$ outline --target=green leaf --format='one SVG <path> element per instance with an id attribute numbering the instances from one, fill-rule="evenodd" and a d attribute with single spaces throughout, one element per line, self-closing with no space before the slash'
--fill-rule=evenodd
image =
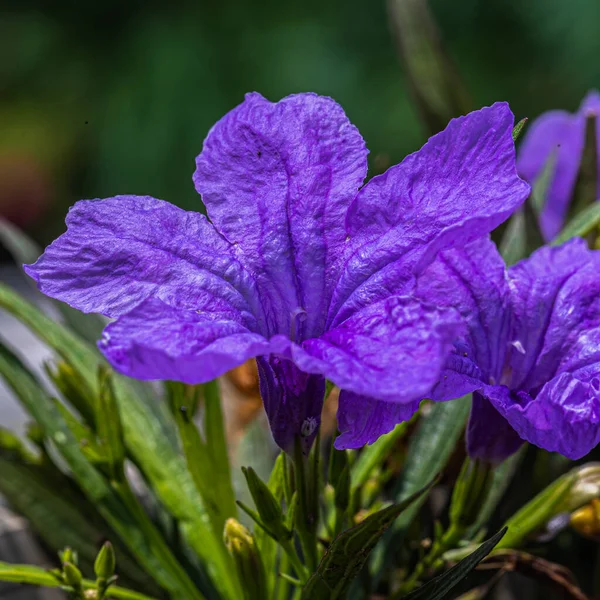
<path id="1" fill-rule="evenodd" d="M 471 554 L 447 571 L 427 583 L 413 592 L 405 596 L 403 600 L 441 600 L 489 554 L 504 536 L 507 530 L 505 527 L 488 540 L 483 543 Z"/>
<path id="2" fill-rule="evenodd" d="M 92 566 L 97 550 L 97 544 L 107 533 L 100 528 L 99 519 L 90 517 L 83 509 L 88 507 L 87 502 L 76 489 L 72 489 L 70 480 L 57 472 L 53 478 L 43 467 L 35 465 L 25 465 L 17 461 L 0 458 L 0 491 L 15 512 L 27 519 L 31 526 L 50 548 L 56 549 L 68 546 L 77 549 L 85 568 Z"/>
<path id="3" fill-rule="evenodd" d="M 512 133 L 513 142 L 516 142 L 519 138 L 524 128 L 528 121 L 528 117 L 526 117 L 522 119 L 514 126 Z"/>
<path id="4" fill-rule="evenodd" d="M 369 516 L 358 525 L 339 534 L 333 541 L 321 561 L 316 571 L 311 577 L 304 588 L 301 596 L 301 600 L 336 600 L 344 597 L 352 581 L 362 569 L 370 553 L 382 536 L 397 518 L 414 502 L 424 495 L 432 486 L 434 481 L 400 503 L 392 505 Z"/>
<path id="5" fill-rule="evenodd" d="M 499 251 L 508 266 L 513 265 L 530 254 L 545 243 L 539 225 L 539 217 L 546 202 L 547 194 L 553 175 L 556 163 L 556 153 L 551 153 L 540 175 L 536 180 L 532 187 L 531 193 L 520 210 L 516 211 L 512 216 L 505 231 L 499 246 Z"/>
<path id="6" fill-rule="evenodd" d="M 232 514 L 226 503 L 221 501 L 219 486 L 215 484 L 219 477 L 212 459 L 212 454 L 207 444 L 203 439 L 193 419 L 193 411 L 188 403 L 190 399 L 187 393 L 191 388 L 180 383 L 169 381 L 168 388 L 173 408 L 173 412 L 179 432 L 187 465 L 197 489 L 201 496 L 215 535 L 222 535 L 226 520 L 237 514 L 237 510 Z"/>
<path id="7" fill-rule="evenodd" d="M 450 57 L 442 45 L 439 32 L 426 2 L 419 0 L 389 0 L 388 5 L 389 15 L 396 39 L 399 54 L 418 108 L 430 134 L 434 134 L 444 129 L 451 118 L 466 114 L 472 110 L 472 105 L 465 87 Z"/>
<path id="8" fill-rule="evenodd" d="M 238 514 L 235 495 L 232 484 L 231 469 L 229 458 L 229 449 L 227 444 L 219 383 L 215 380 L 202 385 L 204 400 L 204 428 L 206 439 L 206 445 L 212 470 L 212 479 L 211 483 L 215 489 L 215 495 L 219 498 L 220 510 L 224 518 L 237 518 Z"/>
<path id="9" fill-rule="evenodd" d="M 574 189 L 570 215 L 576 215 L 598 199 L 597 195 L 599 175 L 598 168 L 599 162 L 598 151 L 597 128 L 597 115 L 592 113 L 586 116 L 585 139 L 577 181 Z"/>
<path id="10" fill-rule="evenodd" d="M 106 461 L 113 480 L 120 481 L 124 478 L 124 471 L 125 449 L 122 424 L 118 404 L 116 400 L 109 370 L 105 368 L 100 368 L 98 376 L 99 382 L 99 388 L 98 399 L 96 403 L 96 431 L 100 449 Z"/>
<path id="11" fill-rule="evenodd" d="M 548 521 L 563 510 L 565 502 L 569 497 L 572 489 L 578 480 L 579 476 L 579 468 L 575 468 L 558 479 L 532 499 L 505 523 L 508 528 L 508 533 L 498 547 L 505 548 L 519 548 L 530 534 L 541 529 Z"/>
<path id="12" fill-rule="evenodd" d="M 556 166 L 558 154 L 555 150 L 548 157 L 540 174 L 532 185 L 531 196 L 527 201 L 532 206 L 535 216 L 539 217 L 546 204 L 549 189 L 552 182 Z"/>
<path id="13" fill-rule="evenodd" d="M 0 581 L 10 582 L 54 588 L 61 587 L 62 584 L 50 573 L 42 568 L 28 565 L 11 564 L 0 562 Z M 107 598 L 114 598 L 124 600 L 156 600 L 156 599 L 134 591 L 119 587 L 111 586 L 106 593 Z M 84 589 L 95 589 L 95 582 L 87 580 L 83 580 L 83 585 Z"/>
<path id="14" fill-rule="evenodd" d="M 243 472 L 256 507 L 260 517 L 260 521 L 263 525 L 265 529 L 272 533 L 275 539 L 279 541 L 283 541 L 291 539 L 293 533 L 285 526 L 284 517 L 280 503 L 275 497 L 269 488 L 257 475 L 253 468 L 243 468 Z"/>
<path id="15" fill-rule="evenodd" d="M 526 219 L 524 212 L 518 209 L 511 217 L 500 241 L 499 247 L 499 251 L 505 262 L 509 266 L 513 265 L 526 256 L 527 252 Z"/>
<path id="16" fill-rule="evenodd" d="M 351 471 L 351 478 L 353 491 L 364 485 L 375 468 L 379 467 L 388 457 L 391 450 L 399 439 L 403 437 L 407 430 L 412 421 L 399 423 L 392 431 L 380 437 L 377 441 L 363 449 L 352 466 Z"/>
<path id="17" fill-rule="evenodd" d="M 131 505 L 127 506 L 119 495 L 86 458 L 81 450 L 77 439 L 50 398 L 40 387 L 37 382 L 15 355 L 0 344 L 0 374 L 30 413 L 43 428 L 66 463 L 86 496 L 97 508 L 99 512 L 120 537 L 147 572 L 153 576 L 159 584 L 174 594 L 199 600 L 203 598 L 180 565 L 173 556 L 158 532 L 149 522 L 140 522 L 141 512 L 131 512 Z"/>
<path id="18" fill-rule="evenodd" d="M 113 382 L 116 400 L 119 406 L 128 453 L 147 478 L 154 491 L 174 518 L 180 522 L 183 533 L 189 544 L 204 561 L 211 577 L 220 591 L 228 598 L 239 598 L 238 581 L 230 576 L 231 563 L 220 536 L 216 536 L 207 523 L 207 516 L 200 496 L 183 458 L 171 440 L 175 438 L 170 429 L 176 430 L 174 422 L 163 417 L 169 413 L 156 411 L 146 397 L 140 396 L 134 381 L 115 374 Z M 61 325 L 51 320 L 5 285 L 0 284 L 0 307 L 6 310 L 26 325 L 80 375 L 87 389 L 84 393 L 96 396 L 98 392 L 97 368 L 106 364 L 97 351 Z"/>
<path id="19" fill-rule="evenodd" d="M 0 242 L 8 251 L 19 266 L 35 262 L 42 252 L 41 248 L 23 232 L 0 216 Z M 69 327 L 87 341 L 94 342 L 100 338 L 102 331 L 106 324 L 105 320 L 100 316 L 92 314 L 85 314 L 71 308 L 67 304 L 44 297 L 45 301 L 53 304 L 57 309 Z M 38 294 L 37 289 L 32 279 L 26 275 L 28 281 Z"/>
<path id="20" fill-rule="evenodd" d="M 268 591 L 268 597 L 272 597 L 275 589 L 277 573 L 277 542 L 259 526 L 254 533 L 259 553 L 265 567 L 265 574 Z M 283 503 L 287 483 L 286 464 L 286 454 L 282 451 L 278 456 L 276 460 L 267 484 L 269 489 L 275 498 L 280 504 Z M 290 508 L 288 505 L 288 517 Z M 285 524 L 291 526 L 290 522 Z"/>
<path id="21" fill-rule="evenodd" d="M 595 202 L 584 209 L 571 220 L 567 224 L 561 232 L 551 243 L 552 246 L 560 245 L 569 240 L 575 237 L 580 237 L 584 238 L 593 231 L 600 226 L 600 202 Z"/>
<path id="22" fill-rule="evenodd" d="M 440 473 L 446 465 L 458 441 L 464 430 L 471 403 L 470 395 L 449 402 L 435 403 L 430 407 L 430 411 L 427 415 L 422 417 L 419 427 L 410 444 L 402 480 L 396 495 L 397 501 L 401 501 L 422 488 L 432 475 Z M 405 530 L 413 520 L 426 497 L 422 496 L 394 523 L 394 530 Z"/>
<path id="23" fill-rule="evenodd" d="M 469 539 L 476 535 L 481 528 L 484 527 L 494 512 L 512 480 L 514 475 L 524 456 L 527 446 L 523 445 L 519 451 L 507 459 L 494 470 L 492 482 L 486 498 L 482 504 L 475 523 L 466 536 Z"/>

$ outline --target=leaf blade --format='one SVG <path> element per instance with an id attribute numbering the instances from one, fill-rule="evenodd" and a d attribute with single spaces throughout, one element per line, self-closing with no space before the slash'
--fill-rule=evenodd
<path id="1" fill-rule="evenodd" d="M 505 527 L 478 547 L 473 553 L 463 559 L 449 570 L 428 582 L 413 592 L 405 596 L 404 600 L 440 600 L 478 565 L 494 548 L 500 541 L 507 531 Z"/>

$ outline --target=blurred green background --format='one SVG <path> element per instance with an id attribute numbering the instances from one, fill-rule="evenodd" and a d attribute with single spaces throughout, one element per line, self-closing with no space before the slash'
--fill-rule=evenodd
<path id="1" fill-rule="evenodd" d="M 372 174 L 421 146 L 426 136 L 413 106 L 394 45 L 384 0 L 307 0 L 296 2 L 235 0 L 159 2 L 155 0 L 77 2 L 65 0 L 4 0 L 0 30 L 3 60 L 0 65 L 0 213 L 30 231 L 43 244 L 62 231 L 66 208 L 80 198 L 106 197 L 120 193 L 150 194 L 192 209 L 201 207 L 191 180 L 196 155 L 211 124 L 242 100 L 244 92 L 255 90 L 274 100 L 293 92 L 314 91 L 335 97 L 360 129 L 371 151 Z M 555 107 L 575 109 L 588 88 L 600 86 L 600 2 L 596 0 L 464 0 L 457 2 L 435 0 L 430 4 L 445 42 L 477 106 L 508 99 L 518 119 Z"/>

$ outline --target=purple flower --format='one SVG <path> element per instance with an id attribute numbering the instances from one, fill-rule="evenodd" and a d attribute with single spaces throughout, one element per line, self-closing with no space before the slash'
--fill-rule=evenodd
<path id="1" fill-rule="evenodd" d="M 548 188 L 544 205 L 540 219 L 540 227 L 546 240 L 551 240 L 557 236 L 564 224 L 579 172 L 585 140 L 586 119 L 588 115 L 600 115 L 600 94 L 592 90 L 584 99 L 577 113 L 573 114 L 559 110 L 547 112 L 534 121 L 528 129 L 519 151 L 518 162 L 519 174 L 533 185 L 538 177 L 543 173 L 545 166 L 553 153 L 556 153 L 551 182 Z M 597 139 L 600 144 L 600 118 L 596 118 Z M 600 198 L 600 181 L 598 181 L 598 198 Z M 600 158 L 600 145 L 598 155 Z"/>
<path id="2" fill-rule="evenodd" d="M 326 377 L 343 389 L 339 418 L 347 445 L 364 444 L 365 430 L 354 413 L 375 410 L 379 401 L 401 410 L 427 393 L 439 378 L 459 323 L 453 310 L 432 310 L 409 296 L 416 274 L 423 270 L 443 247 L 465 244 L 501 224 L 526 197 L 530 187 L 517 176 L 511 132 L 514 118 L 506 104 L 497 104 L 453 121 L 419 151 L 361 188 L 367 171 L 367 151 L 362 137 L 333 100 L 312 94 L 293 95 L 273 104 L 258 94 L 249 94 L 244 102 L 221 119 L 210 132 L 197 159 L 194 180 L 211 220 L 150 197 L 124 196 L 76 203 L 67 217 L 68 231 L 47 248 L 43 256 L 27 270 L 43 292 L 85 312 L 98 312 L 114 318 L 98 346 L 118 371 L 139 379 L 172 379 L 194 384 L 210 380 L 250 358 L 258 357 L 261 391 L 275 441 L 287 451 L 299 435 L 308 449 L 319 423 Z M 359 407 L 345 395 L 371 396 Z M 380 434 L 374 425 L 369 440 Z"/>
<path id="3" fill-rule="evenodd" d="M 559 247 L 542 247 L 530 257 L 507 269 L 494 244 L 488 238 L 481 238 L 462 248 L 443 251 L 418 281 L 418 295 L 441 306 L 454 308 L 460 312 L 466 324 L 466 332 L 460 337 L 439 383 L 430 397 L 442 402 L 474 391 L 472 410 L 467 432 L 468 451 L 472 457 L 500 462 L 518 449 L 524 440 L 550 451 L 556 451 L 572 459 L 581 458 L 600 442 L 600 252 L 589 250 L 582 239 L 574 239 Z"/>

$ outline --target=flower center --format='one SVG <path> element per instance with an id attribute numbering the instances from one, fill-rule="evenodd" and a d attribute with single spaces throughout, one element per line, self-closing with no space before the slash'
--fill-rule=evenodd
<path id="1" fill-rule="evenodd" d="M 306 312 L 302 307 L 298 307 L 291 313 L 290 334 L 290 340 L 294 342 L 298 342 L 301 335 L 301 324 L 306 320 L 307 316 Z"/>

